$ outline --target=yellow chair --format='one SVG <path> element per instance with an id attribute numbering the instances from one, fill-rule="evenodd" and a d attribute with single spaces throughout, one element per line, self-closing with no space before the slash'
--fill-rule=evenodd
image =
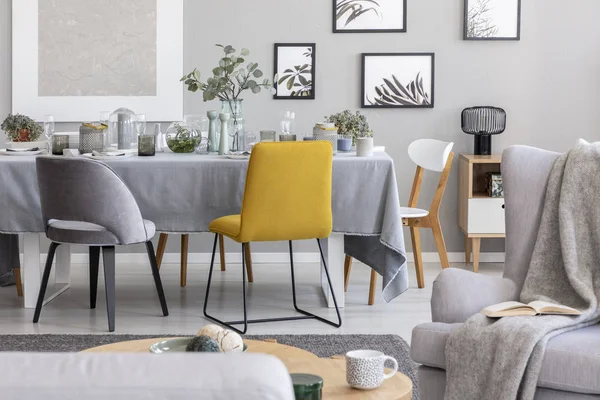
<path id="1" fill-rule="evenodd" d="M 259 143 L 253 149 L 249 164 L 241 214 L 222 217 L 215 220 L 210 224 L 209 229 L 215 236 L 204 306 L 204 317 L 245 335 L 249 323 L 256 323 L 308 319 L 315 319 L 339 328 L 342 322 L 319 239 L 327 238 L 332 230 L 332 210 L 331 206 L 332 178 L 332 148 L 329 142 L 317 141 L 315 142 Z M 207 309 L 217 244 L 219 235 L 224 235 L 242 244 L 242 254 L 245 254 L 248 242 L 289 241 L 293 302 L 295 310 L 303 316 L 253 320 L 248 320 L 246 305 L 246 259 L 242 256 L 243 305 L 244 319 L 240 321 L 224 322 L 209 315 Z M 324 268 L 337 312 L 338 322 L 333 322 L 300 309 L 297 305 L 294 271 L 292 240 L 316 239 L 320 250 Z M 231 325 L 243 324 L 245 329 L 239 330 Z"/>

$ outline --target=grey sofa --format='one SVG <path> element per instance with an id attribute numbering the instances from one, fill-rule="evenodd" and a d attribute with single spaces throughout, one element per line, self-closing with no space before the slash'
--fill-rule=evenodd
<path id="1" fill-rule="evenodd" d="M 259 354 L 172 354 L 159 356 L 150 354 L 55 354 L 5 353 L 0 355 L 0 368 L 3 372 L 0 396 L 2 400 L 185 400 L 230 400 L 234 399 L 255 400 L 295 400 L 291 380 L 285 365 L 276 357 Z"/>
<path id="2" fill-rule="evenodd" d="M 552 167 L 559 154 L 525 146 L 517 146 L 507 149 L 503 154 L 502 171 L 505 194 L 506 220 L 506 258 L 503 278 L 488 277 L 460 269 L 448 269 L 442 272 L 433 283 L 431 305 L 433 322 L 417 326 L 412 332 L 411 357 L 420 365 L 419 372 L 420 391 L 422 400 L 443 399 L 445 390 L 445 345 L 451 331 L 486 306 L 504 301 L 517 300 L 526 275 L 537 236 L 545 195 L 547 180 Z M 550 340 L 547 347 L 535 399 L 554 400 L 568 400 L 598 399 L 600 394 L 600 325 L 563 334 Z"/>

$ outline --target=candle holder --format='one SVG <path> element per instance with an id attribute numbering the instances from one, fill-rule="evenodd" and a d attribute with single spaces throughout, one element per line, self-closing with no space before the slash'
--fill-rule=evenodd
<path id="1" fill-rule="evenodd" d="M 138 156 L 155 156 L 156 148 L 156 137 L 153 135 L 140 135 L 138 139 Z"/>
<path id="2" fill-rule="evenodd" d="M 69 148 L 69 135 L 53 135 L 52 140 L 52 154 L 55 155 L 63 155 L 63 150 Z"/>
<path id="3" fill-rule="evenodd" d="M 294 142 L 298 139 L 297 138 L 296 134 L 280 134 L 279 137 L 279 141 L 282 142 Z"/>
<path id="4" fill-rule="evenodd" d="M 275 142 L 276 140 L 276 131 L 260 131 L 260 141 L 263 142 Z"/>

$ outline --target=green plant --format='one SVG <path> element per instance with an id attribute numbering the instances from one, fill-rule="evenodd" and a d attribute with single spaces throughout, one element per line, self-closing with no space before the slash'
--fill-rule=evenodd
<path id="1" fill-rule="evenodd" d="M 354 143 L 358 137 L 372 137 L 373 133 L 370 128 L 365 116 L 358 111 L 354 113 L 346 109 L 345 111 L 325 117 L 327 123 L 334 123 L 338 129 L 338 134 L 352 136 Z"/>
<path id="2" fill-rule="evenodd" d="M 189 129 L 176 123 L 174 126 L 176 129 L 175 135 L 171 135 L 167 134 L 167 144 L 170 150 L 176 153 L 190 153 L 194 151 L 199 144 L 201 139 L 198 135 L 195 137 Z"/>
<path id="3" fill-rule="evenodd" d="M 43 132 L 43 128 L 30 117 L 20 114 L 9 114 L 0 126 L 0 129 L 4 130 L 7 134 L 8 139 L 11 141 L 35 141 L 40 137 Z"/>
<path id="4" fill-rule="evenodd" d="M 367 98 L 370 104 L 374 105 L 399 106 L 408 106 L 431 105 L 429 94 L 424 90 L 423 79 L 418 72 L 415 79 L 404 86 L 393 74 L 391 79 L 383 79 L 384 84 L 374 88 L 377 95 L 373 100 Z"/>
<path id="5" fill-rule="evenodd" d="M 224 55 L 219 61 L 218 65 L 212 71 L 212 76 L 205 81 L 201 80 L 200 72 L 196 69 L 184 76 L 181 80 L 191 92 L 203 91 L 203 101 L 210 101 L 217 98 L 221 100 L 236 100 L 244 91 L 249 90 L 256 95 L 261 92 L 262 88 L 271 89 L 273 84 L 267 79 L 263 79 L 262 82 L 256 81 L 264 75 L 262 71 L 258 68 L 258 64 L 250 62 L 243 69 L 242 64 L 246 62 L 244 58 L 250 54 L 249 49 L 242 49 L 239 53 L 230 45 L 225 46 L 218 44 L 216 46 L 222 48 Z"/>
<path id="6" fill-rule="evenodd" d="M 347 15 L 346 19 L 344 23 L 344 27 L 348 26 L 353 21 L 362 15 L 369 12 L 373 12 L 381 17 L 379 10 L 380 6 L 378 2 L 374 0 L 340 0 L 336 6 L 336 21 L 340 21 Z"/>

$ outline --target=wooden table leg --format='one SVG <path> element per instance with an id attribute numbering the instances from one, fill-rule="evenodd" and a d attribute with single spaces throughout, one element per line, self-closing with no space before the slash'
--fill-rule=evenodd
<path id="1" fill-rule="evenodd" d="M 18 297 L 23 297 L 23 292 L 21 274 L 21 268 L 13 268 L 13 273 L 15 277 L 16 284 L 16 288 Z"/>
<path id="2" fill-rule="evenodd" d="M 168 234 L 166 233 L 162 233 L 160 234 L 156 253 L 156 258 L 158 269 L 160 270 L 163 258 L 167 243 L 168 239 Z"/>
<path id="3" fill-rule="evenodd" d="M 481 239 L 479 238 L 472 238 L 472 242 L 473 262 L 473 272 L 478 273 L 479 269 L 480 255 L 480 249 Z"/>
<path id="4" fill-rule="evenodd" d="M 187 281 L 187 273 L 188 251 L 189 235 L 184 233 L 181 237 L 181 255 L 180 278 L 180 287 L 186 287 Z"/>
<path id="5" fill-rule="evenodd" d="M 221 267 L 221 271 L 226 271 L 225 255 L 224 236 L 221 234 L 218 235 L 219 239 L 219 250 Z"/>
<path id="6" fill-rule="evenodd" d="M 344 259 L 345 255 L 344 246 L 344 234 L 332 233 L 327 240 L 321 240 L 321 243 L 331 280 L 337 303 L 340 308 L 343 308 L 345 304 L 344 281 Z M 329 308 L 333 308 L 334 304 L 323 268 L 321 268 L 321 286 Z"/>
<path id="7" fill-rule="evenodd" d="M 467 236 L 469 235 L 465 234 L 465 261 L 466 265 L 470 264 L 471 260 L 471 239 Z"/>
<path id="8" fill-rule="evenodd" d="M 344 292 L 347 292 L 347 288 L 348 288 L 350 273 L 351 273 L 353 258 L 347 255 L 345 256 L 344 271 Z"/>
<path id="9" fill-rule="evenodd" d="M 372 306 L 375 302 L 375 295 L 377 283 L 377 272 L 373 269 L 371 272 L 369 297 L 368 304 L 368 305 Z"/>
<path id="10" fill-rule="evenodd" d="M 246 243 L 244 256 L 246 261 L 246 266 L 248 282 L 253 283 L 254 281 L 251 254 L 250 243 Z"/>

